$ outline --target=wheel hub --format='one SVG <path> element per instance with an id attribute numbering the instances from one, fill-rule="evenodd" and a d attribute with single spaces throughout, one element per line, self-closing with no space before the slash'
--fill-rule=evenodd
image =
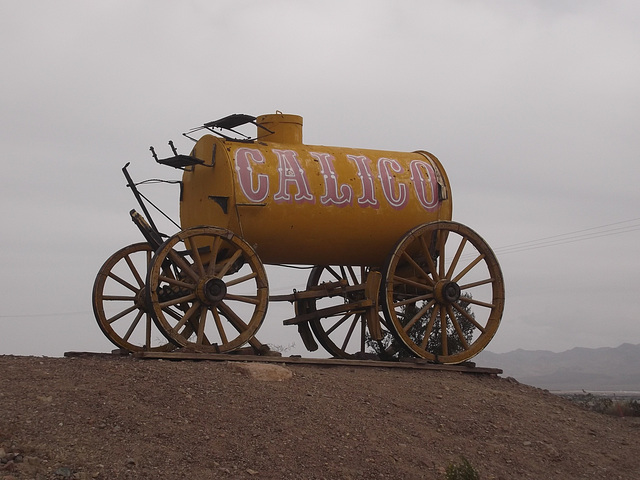
<path id="1" fill-rule="evenodd" d="M 204 280 L 201 284 L 201 288 L 198 288 L 198 293 L 200 294 L 201 300 L 208 304 L 215 304 L 223 300 L 227 292 L 227 288 L 225 282 L 218 278 L 211 278 Z"/>
<path id="2" fill-rule="evenodd" d="M 456 282 L 449 280 L 444 279 L 437 282 L 434 290 L 436 301 L 442 304 L 449 304 L 458 301 L 461 295 L 461 290 L 459 286 Z"/>
<path id="3" fill-rule="evenodd" d="M 139 289 L 135 296 L 135 298 L 134 303 L 137 308 L 146 312 L 147 312 L 146 293 L 143 287 L 142 289 Z"/>

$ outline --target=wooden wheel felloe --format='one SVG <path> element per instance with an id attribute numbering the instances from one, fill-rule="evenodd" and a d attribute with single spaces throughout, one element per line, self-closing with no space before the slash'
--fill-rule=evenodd
<path id="1" fill-rule="evenodd" d="M 174 235 L 161 245 L 151 262 L 147 279 L 148 302 L 159 329 L 177 346 L 192 347 L 202 351 L 225 352 L 233 350 L 252 340 L 265 317 L 268 303 L 268 284 L 265 269 L 253 248 L 243 240 L 226 229 L 214 227 L 193 227 Z"/>
<path id="2" fill-rule="evenodd" d="M 411 230 L 397 243 L 388 258 L 383 273 L 383 305 L 388 324 L 400 341 L 417 356 L 439 363 L 459 363 L 468 360 L 485 348 L 496 332 L 500 322 L 504 306 L 504 283 L 500 267 L 494 254 L 486 242 L 470 228 L 455 222 L 441 221 L 422 225 Z"/>
<path id="3" fill-rule="evenodd" d="M 101 268 L 94 282 L 92 298 L 94 314 L 99 326 L 107 338 L 119 348 L 132 352 L 145 350 L 156 351 L 168 351 L 175 348 L 158 329 L 153 322 L 146 306 L 144 279 L 153 254 L 151 247 L 146 243 L 137 243 L 123 248 L 112 255 Z"/>
<path id="4" fill-rule="evenodd" d="M 372 355 L 377 355 L 370 337 L 365 308 L 359 307 L 330 314 L 309 321 L 312 330 L 319 343 L 334 357 L 350 359 L 357 358 L 366 358 Z M 327 285 L 332 294 L 328 296 L 314 299 L 309 299 L 298 302 L 298 311 L 306 313 L 316 312 L 326 308 L 365 300 L 366 296 L 365 284 L 369 269 L 365 267 L 337 266 L 315 266 L 311 271 L 307 284 L 307 290 L 316 290 L 321 289 L 323 285 Z"/>

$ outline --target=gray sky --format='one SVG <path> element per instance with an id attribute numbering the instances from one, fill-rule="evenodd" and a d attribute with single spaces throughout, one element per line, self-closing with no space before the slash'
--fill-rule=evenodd
<path id="1" fill-rule="evenodd" d="M 440 158 L 452 183 L 454 218 L 478 231 L 496 251 L 505 276 L 507 299 L 503 322 L 488 350 L 503 352 L 519 348 L 561 351 L 575 347 L 616 346 L 624 342 L 640 343 L 640 192 L 637 185 L 640 175 L 640 4 L 635 1 L 323 1 L 108 1 L 0 1 L 0 63 L 3 72 L 0 93 L 0 157 L 2 164 L 0 266 L 0 354 L 62 355 L 67 350 L 109 351 L 112 347 L 96 326 L 91 308 L 91 287 L 99 267 L 115 250 L 142 239 L 127 213 L 136 205 L 119 169 L 129 161 L 134 178 L 178 178 L 177 171 L 155 165 L 148 152 L 150 144 L 163 151 L 171 138 L 182 152 L 192 148 L 181 132 L 231 113 L 265 114 L 278 110 L 304 116 L 304 143 L 411 151 L 424 148 Z M 258 336 L 263 341 L 292 348 L 290 353 L 304 353 L 295 328 L 280 324 L 291 312 L 273 307 Z M 171 214 L 177 213 L 178 188 L 158 185 L 144 191 Z M 304 286 L 304 278 L 272 272 L 271 294 L 289 293 Z M 581 232 L 582 237 L 557 235 Z"/>

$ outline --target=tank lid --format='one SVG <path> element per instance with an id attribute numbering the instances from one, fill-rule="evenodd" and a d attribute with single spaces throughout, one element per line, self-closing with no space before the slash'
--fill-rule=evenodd
<path id="1" fill-rule="evenodd" d="M 265 142 L 284 143 L 302 143 L 302 131 L 303 119 L 301 116 L 292 114 L 284 114 L 278 111 L 274 114 L 266 114 L 257 117 L 256 122 L 258 126 L 258 139 Z"/>

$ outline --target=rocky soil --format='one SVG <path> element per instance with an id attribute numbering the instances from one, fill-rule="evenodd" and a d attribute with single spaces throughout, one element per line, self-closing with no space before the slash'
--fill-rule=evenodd
<path id="1" fill-rule="evenodd" d="M 638 479 L 640 474 L 639 419 L 606 416 L 586 411 L 564 399 L 509 379 L 460 373 L 340 366 L 281 365 L 274 367 L 252 367 L 232 362 L 140 360 L 115 356 L 60 358 L 0 356 L 0 479 L 192 479 L 444 479 L 447 466 L 467 459 L 483 479 Z"/>

